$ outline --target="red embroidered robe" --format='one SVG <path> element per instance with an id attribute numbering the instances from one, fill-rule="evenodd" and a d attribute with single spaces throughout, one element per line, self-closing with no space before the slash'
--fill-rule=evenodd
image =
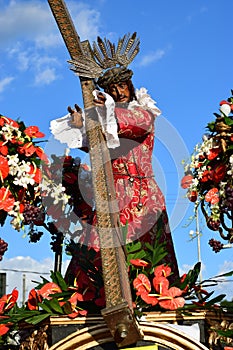
<path id="1" fill-rule="evenodd" d="M 115 107 L 115 113 L 118 125 L 118 135 L 120 139 L 120 147 L 110 150 L 116 195 L 118 202 L 121 226 L 127 225 L 127 241 L 138 239 L 152 243 L 158 229 L 162 230 L 161 241 L 165 241 L 168 254 L 165 259 L 164 263 L 169 263 L 172 267 L 173 275 L 173 279 L 179 276 L 177 262 L 167 217 L 164 197 L 155 180 L 152 167 L 152 155 L 154 143 L 154 117 L 152 113 L 138 106 L 132 110 L 125 108 L 121 108 Z M 96 227 L 96 217 L 95 211 L 90 223 L 88 224 L 80 241 L 88 246 L 94 248 L 97 252 L 99 249 L 99 239 Z M 68 270 L 75 272 L 75 257 L 73 257 Z"/>

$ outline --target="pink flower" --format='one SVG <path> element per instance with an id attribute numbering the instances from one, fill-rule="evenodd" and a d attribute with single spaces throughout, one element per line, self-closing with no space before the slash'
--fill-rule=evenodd
<path id="1" fill-rule="evenodd" d="M 193 181 L 193 177 L 190 173 L 189 175 L 186 175 L 182 178 L 181 183 L 181 187 L 184 189 L 189 188 Z"/>
<path id="2" fill-rule="evenodd" d="M 210 204 L 215 204 L 219 202 L 219 195 L 218 190 L 217 188 L 213 188 L 209 190 L 205 196 L 205 199 L 206 201 L 212 203 Z"/>
<path id="3" fill-rule="evenodd" d="M 170 310 L 175 310 L 180 307 L 183 307 L 185 303 L 185 299 L 182 297 L 179 296 L 182 295 L 183 291 L 176 287 L 171 287 L 171 288 L 164 292 L 162 296 L 160 297 L 159 298 L 159 305 L 165 309 Z"/>
<path id="4" fill-rule="evenodd" d="M 133 284 L 133 286 L 136 290 L 137 288 L 137 295 L 139 295 L 145 291 L 149 293 L 151 290 L 151 284 L 147 276 L 146 275 L 141 273 L 134 279 Z"/>

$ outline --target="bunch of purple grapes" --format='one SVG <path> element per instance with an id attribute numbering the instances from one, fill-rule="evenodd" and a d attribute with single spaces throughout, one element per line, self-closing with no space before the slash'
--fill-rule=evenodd
<path id="1" fill-rule="evenodd" d="M 24 224 L 27 225 L 34 223 L 37 225 L 39 224 L 43 224 L 44 220 L 44 214 L 43 210 L 39 207 L 37 207 L 28 203 L 25 204 L 23 215 L 24 217 Z"/>
<path id="2" fill-rule="evenodd" d="M 3 256 L 6 251 L 7 251 L 8 247 L 8 243 L 4 241 L 4 240 L 0 238 L 0 262 L 3 258 Z"/>
<path id="3" fill-rule="evenodd" d="M 233 187 L 229 185 L 226 185 L 225 192 L 225 197 L 222 201 L 221 205 L 222 209 L 229 210 L 233 210 Z"/>
<path id="4" fill-rule="evenodd" d="M 212 248 L 212 250 L 216 253 L 217 253 L 223 249 L 223 244 L 219 241 L 216 240 L 212 238 L 213 239 L 210 239 L 208 243 Z"/>

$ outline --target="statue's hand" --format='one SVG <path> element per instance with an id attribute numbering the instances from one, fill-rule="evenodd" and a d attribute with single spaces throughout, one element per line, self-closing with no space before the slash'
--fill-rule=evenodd
<path id="1" fill-rule="evenodd" d="M 69 105 L 67 109 L 71 116 L 71 122 L 72 126 L 79 128 L 82 128 L 83 126 L 82 109 L 76 104 L 74 105 L 75 109 L 72 109 Z"/>
<path id="2" fill-rule="evenodd" d="M 104 95 L 100 92 L 98 92 L 96 96 L 97 97 L 93 99 L 93 102 L 95 106 L 104 106 L 105 104 L 106 99 Z"/>

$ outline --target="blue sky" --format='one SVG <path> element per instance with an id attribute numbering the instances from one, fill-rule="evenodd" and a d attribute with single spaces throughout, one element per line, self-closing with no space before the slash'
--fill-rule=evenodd
<path id="1" fill-rule="evenodd" d="M 130 67 L 134 70 L 133 80 L 135 87 L 145 86 L 164 114 L 157 119 L 157 139 L 154 152 L 154 164 L 157 180 L 165 195 L 181 273 L 197 262 L 197 240 L 190 241 L 189 230 L 195 230 L 195 224 L 185 227 L 189 218 L 193 213 L 193 209 L 189 202 L 184 198 L 185 192 L 178 187 L 182 173 L 181 161 L 189 156 L 196 143 L 200 142 L 207 123 L 213 119 L 213 113 L 218 111 L 218 102 L 228 97 L 233 86 L 231 69 L 233 53 L 231 40 L 233 4 L 232 0 L 199 0 L 133 1 L 88 0 L 84 1 L 65 1 L 82 40 L 88 39 L 92 43 L 98 35 L 106 37 L 115 42 L 126 33 L 136 31 L 141 41 L 140 52 Z M 53 142 L 49 129 L 50 120 L 63 116 L 66 112 L 67 106 L 76 103 L 82 105 L 81 93 L 78 79 L 70 70 L 67 62 L 69 56 L 46 1 L 16 0 L 12 1 L 0 0 L 0 46 L 1 50 L 0 73 L 0 113 L 14 119 L 20 118 L 28 125 L 38 125 L 46 135 L 47 142 L 46 149 L 55 152 L 63 152 L 63 148 Z M 0 265 L 2 271 L 14 269 L 36 271 L 46 273 L 52 266 L 53 256 L 49 248 L 49 237 L 45 234 L 41 242 L 35 245 L 27 243 L 27 238 L 22 238 L 23 234 L 13 231 L 8 225 L 0 228 L 0 237 L 9 242 L 9 249 Z M 202 230 L 201 251 L 204 278 L 212 276 L 224 271 L 233 270 L 232 249 L 225 250 L 218 254 L 212 252 L 207 241 L 216 234 L 207 230 L 202 220 L 200 226 Z M 10 288 L 16 285 L 21 288 L 22 273 L 8 272 L 8 283 Z M 228 295 L 232 297 L 233 287 L 227 284 Z M 31 275 L 26 273 L 29 288 Z"/>

